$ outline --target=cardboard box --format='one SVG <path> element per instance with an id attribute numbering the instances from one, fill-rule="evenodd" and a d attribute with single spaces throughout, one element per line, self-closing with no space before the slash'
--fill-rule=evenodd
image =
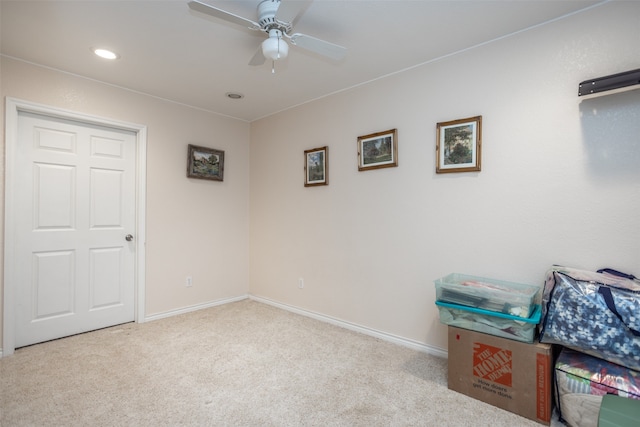
<path id="1" fill-rule="evenodd" d="M 553 370 L 551 345 L 538 343 L 530 344 L 459 328 L 449 325 L 448 344 L 448 388 L 546 425 L 550 424 L 552 409 L 552 378 Z"/>

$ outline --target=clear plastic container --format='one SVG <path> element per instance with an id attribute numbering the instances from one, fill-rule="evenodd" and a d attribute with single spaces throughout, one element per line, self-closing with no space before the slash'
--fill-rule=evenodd
<path id="1" fill-rule="evenodd" d="M 437 300 L 511 315 L 526 318 L 530 316 L 533 312 L 535 305 L 539 303 L 540 286 L 529 285 L 462 274 L 453 273 L 435 281 Z"/>
<path id="2" fill-rule="evenodd" d="M 502 313 L 466 306 L 439 301 L 435 301 L 438 307 L 441 323 L 457 327 L 515 340 L 530 343 L 534 340 L 536 329 L 541 317 L 541 312 L 539 304 L 534 306 L 534 310 L 531 316 L 527 318 L 523 318 Z"/>

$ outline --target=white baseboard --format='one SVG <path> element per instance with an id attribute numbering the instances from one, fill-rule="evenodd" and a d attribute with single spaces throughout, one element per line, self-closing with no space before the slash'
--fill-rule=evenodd
<path id="1" fill-rule="evenodd" d="M 438 357 L 447 358 L 449 353 L 446 350 L 412 340 L 345 321 L 322 314 L 275 301 L 262 297 L 254 295 L 243 295 L 241 296 L 208 302 L 152 315 L 145 317 L 145 322 L 157 320 L 225 304 L 241 301 L 248 298 L 263 303 L 288 311 L 328 323 L 389 342 L 406 347 Z M 2 350 L 0 347 L 0 358 L 2 358 Z"/>
<path id="2" fill-rule="evenodd" d="M 191 312 L 199 310 L 217 306 L 225 304 L 240 301 L 249 298 L 249 295 L 241 295 L 243 296 L 234 297 L 226 299 L 213 301 L 209 302 L 186 307 L 152 315 L 145 317 L 145 322 L 157 320 Z"/>
<path id="3" fill-rule="evenodd" d="M 391 334 L 348 322 L 322 314 L 314 312 L 254 295 L 249 295 L 250 299 L 298 314 L 335 325 L 340 327 L 374 337 L 386 341 L 432 355 L 437 357 L 448 358 L 448 352 L 443 349 Z"/>

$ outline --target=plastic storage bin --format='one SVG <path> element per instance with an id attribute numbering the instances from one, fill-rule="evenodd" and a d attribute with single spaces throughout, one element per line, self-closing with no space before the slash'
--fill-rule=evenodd
<path id="1" fill-rule="evenodd" d="M 523 318 L 498 312 L 494 312 L 478 308 L 449 303 L 441 301 L 436 301 L 439 310 L 439 314 L 441 323 L 461 328 L 528 343 L 532 343 L 536 332 L 536 327 L 540 321 L 541 315 L 540 305 L 535 305 L 533 313 L 529 318 Z"/>
<path id="2" fill-rule="evenodd" d="M 531 316 L 538 301 L 541 288 L 538 286 L 522 284 L 455 273 L 435 280 L 436 300 L 478 308 L 495 312 L 499 312 L 515 316 L 527 318 Z"/>

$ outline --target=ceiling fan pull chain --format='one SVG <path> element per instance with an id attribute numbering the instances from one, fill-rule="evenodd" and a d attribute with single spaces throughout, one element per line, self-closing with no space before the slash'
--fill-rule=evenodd
<path id="1" fill-rule="evenodd" d="M 278 40 L 278 46 L 277 59 L 280 59 L 280 44 L 281 38 L 279 35 Z"/>

